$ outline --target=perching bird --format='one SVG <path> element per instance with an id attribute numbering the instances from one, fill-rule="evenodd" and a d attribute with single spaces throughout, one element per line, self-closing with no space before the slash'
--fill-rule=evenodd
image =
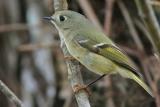
<path id="1" fill-rule="evenodd" d="M 138 83 L 141 87 L 142 86 L 152 97 L 153 95 L 149 87 L 140 79 L 139 72 L 135 69 L 135 65 L 134 64 L 127 55 L 112 42 L 100 29 L 96 27 L 86 18 L 82 15 L 76 12 L 67 10 L 62 10 L 64 11 L 59 11 L 54 14 L 53 16 L 49 17 L 45 17 L 45 19 L 47 19 L 51 21 L 56 27 L 61 37 L 63 37 L 65 43 L 68 50 L 71 55 L 83 65 L 91 71 L 92 71 L 97 74 L 102 75 L 107 74 L 105 75 L 111 74 L 115 74 L 117 73 L 124 77 L 132 79 Z"/>

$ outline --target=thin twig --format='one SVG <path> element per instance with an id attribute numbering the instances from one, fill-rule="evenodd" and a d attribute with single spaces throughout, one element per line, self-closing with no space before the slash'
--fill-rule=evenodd
<path id="1" fill-rule="evenodd" d="M 153 40 L 152 39 L 149 32 L 145 27 L 139 20 L 136 20 L 134 21 L 136 26 L 143 32 L 150 41 L 153 47 L 153 50 L 156 50 L 156 47 Z"/>
<path id="2" fill-rule="evenodd" d="M 107 99 L 105 107 L 116 107 L 113 99 L 113 89 L 112 91 L 113 87 L 112 82 L 113 84 L 111 77 L 106 77 L 105 80 L 105 85 L 108 89 L 109 86 L 109 92 L 108 90 L 105 94 L 107 97 Z"/>
<path id="3" fill-rule="evenodd" d="M 39 43 L 35 44 L 23 44 L 18 47 L 17 50 L 21 52 L 29 52 L 34 51 L 38 49 L 45 48 L 51 48 L 56 49 L 54 48 L 58 47 L 59 42 L 54 41 L 54 43 L 47 44 L 41 43 L 37 44 Z"/>
<path id="4" fill-rule="evenodd" d="M 68 70 L 68 77 L 71 85 L 74 91 L 74 87 L 79 84 L 83 84 L 83 82 L 80 70 L 80 65 L 78 61 L 74 60 L 75 61 L 71 60 L 73 61 L 69 60 L 66 60 L 66 62 Z M 90 102 L 89 104 L 88 96 L 86 92 L 82 90 L 82 91 L 79 92 L 75 94 L 76 99 L 79 107 L 90 107 Z M 67 1 L 65 0 L 54 0 L 54 3 L 55 11 L 59 11 L 62 10 L 67 9 Z M 60 35 L 61 43 L 61 47 L 64 54 L 64 56 L 70 56 L 70 55 L 67 49 L 63 39 L 62 35 Z"/>
<path id="5" fill-rule="evenodd" d="M 121 49 L 125 51 L 127 54 L 132 56 L 139 57 L 140 55 L 139 56 L 140 52 L 139 53 L 138 49 L 132 49 L 126 46 L 118 45 Z"/>
<path id="6" fill-rule="evenodd" d="M 106 9 L 105 16 L 104 29 L 103 27 L 105 34 L 106 32 L 107 36 L 110 36 L 111 32 L 112 18 L 113 8 L 115 1 L 116 0 L 105 0 L 106 6 L 106 7 L 105 11 Z M 105 104 L 106 107 L 109 107 L 107 106 L 111 107 L 115 107 L 115 104 L 113 100 L 113 93 L 112 95 L 113 91 L 114 90 L 109 90 L 109 92 L 105 92 L 106 97 L 107 95 L 107 100 Z M 104 79 L 105 83 L 106 83 L 105 87 L 109 87 L 112 88 L 112 82 L 111 77 L 108 77 Z"/>
<path id="7" fill-rule="evenodd" d="M 9 89 L 0 79 L 0 91 L 12 102 L 18 107 L 24 107 L 22 101 Z"/>
<path id="8" fill-rule="evenodd" d="M 26 31 L 30 29 L 30 27 L 26 23 L 3 24 L 3 25 L 0 25 L 0 33 L 5 33 L 6 32 Z M 32 26 L 32 28 L 34 29 L 34 28 L 37 28 L 37 27 L 43 27 L 44 29 L 49 29 L 50 27 L 45 26 L 41 24 L 39 25 Z M 55 32 L 55 31 L 52 31 Z M 53 30 L 55 30 L 53 29 Z"/>
<path id="9" fill-rule="evenodd" d="M 150 3 L 150 0 L 135 0 L 136 4 L 136 5 L 138 9 L 139 14 L 144 23 L 150 34 L 152 40 L 153 40 L 156 47 L 156 50 L 154 50 L 156 54 L 160 57 L 160 28 L 158 24 L 158 22 L 156 18 L 155 14 L 152 7 Z"/>
<path id="10" fill-rule="evenodd" d="M 8 24 L 0 25 L 0 32 L 6 32 L 17 31 L 21 30 L 19 31 L 28 30 L 29 29 L 27 25 L 28 24 L 20 23 L 16 23 L 14 24 Z"/>
<path id="11" fill-rule="evenodd" d="M 113 8 L 115 1 L 116 0 L 105 0 L 106 2 L 106 7 L 105 18 L 104 27 L 104 31 L 107 33 L 105 34 L 109 34 L 106 36 L 109 36 L 111 31 L 112 19 Z"/>
<path id="12" fill-rule="evenodd" d="M 148 60 L 148 57 L 144 55 L 141 57 L 141 61 L 140 59 L 144 72 L 148 82 L 151 87 L 153 91 L 153 95 L 154 94 L 157 107 L 160 107 L 160 99 L 159 95 L 158 88 L 155 81 L 152 80 L 151 77 L 149 73 L 149 69 L 146 68 L 148 68 L 147 64 L 148 65 L 146 61 L 147 58 Z M 152 70 L 152 72 L 153 72 L 153 71 Z"/>

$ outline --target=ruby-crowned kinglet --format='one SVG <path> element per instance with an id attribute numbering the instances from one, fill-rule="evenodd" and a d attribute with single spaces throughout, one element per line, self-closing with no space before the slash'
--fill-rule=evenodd
<path id="1" fill-rule="evenodd" d="M 67 10 L 62 10 L 64 11 L 59 11 L 54 14 L 53 16 L 44 18 L 49 20 L 55 25 L 58 30 L 61 37 L 63 37 L 65 43 L 70 54 L 82 64 L 91 71 L 95 73 L 100 75 L 107 74 L 119 73 L 121 76 L 132 79 L 138 83 L 141 87 L 142 86 L 152 97 L 153 95 L 149 87 L 141 80 L 138 72 L 136 71 L 134 63 L 130 60 L 130 58 L 115 45 L 102 31 L 97 28 L 87 19 L 82 15 L 76 12 Z"/>

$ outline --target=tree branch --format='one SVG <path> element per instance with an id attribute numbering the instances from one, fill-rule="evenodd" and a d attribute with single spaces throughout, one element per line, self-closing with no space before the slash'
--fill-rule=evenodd
<path id="1" fill-rule="evenodd" d="M 9 88 L 0 80 L 0 91 L 12 102 L 18 107 L 24 107 L 21 101 Z"/>
<path id="2" fill-rule="evenodd" d="M 79 84 L 83 84 L 83 82 L 80 70 L 80 65 L 78 61 L 74 60 L 75 61 L 67 60 L 66 61 L 66 62 L 68 70 L 68 77 L 71 85 L 74 91 L 74 87 Z M 79 107 L 90 107 L 90 102 L 89 104 L 88 96 L 86 92 L 82 90 L 82 91 L 79 92 L 75 94 L 76 99 Z M 66 10 L 68 5 L 67 6 L 67 1 L 65 0 L 54 0 L 54 5 L 55 11 Z M 64 54 L 64 56 L 70 56 L 70 55 L 67 49 L 65 44 L 64 43 L 63 38 L 60 34 L 61 43 L 61 47 Z"/>

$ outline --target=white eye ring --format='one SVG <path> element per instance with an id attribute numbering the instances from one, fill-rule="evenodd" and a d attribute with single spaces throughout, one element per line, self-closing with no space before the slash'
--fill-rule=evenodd
<path id="1" fill-rule="evenodd" d="M 68 19 L 66 18 L 68 17 L 60 15 L 59 18 L 60 22 L 62 22 Z"/>

